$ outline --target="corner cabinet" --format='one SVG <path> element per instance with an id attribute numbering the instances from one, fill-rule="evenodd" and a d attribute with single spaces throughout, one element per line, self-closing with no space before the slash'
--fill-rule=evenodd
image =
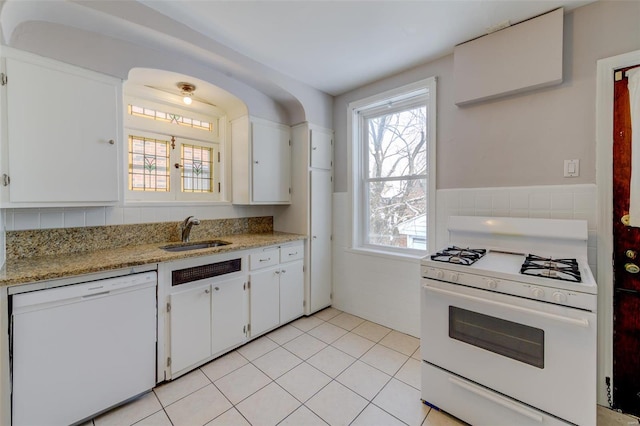
<path id="1" fill-rule="evenodd" d="M 237 204 L 249 205 L 258 204 L 290 204 L 291 167 L 290 127 L 254 117 L 245 116 L 231 121 L 232 165 L 232 203 Z"/>
<path id="2" fill-rule="evenodd" d="M 122 103 L 122 81 L 114 78 L 73 66 L 12 49 L 3 48 L 3 59 L 6 84 L 2 87 L 5 130 L 2 145 L 2 202 L 8 207 L 95 205 L 108 205 L 119 201 L 119 173 Z"/>

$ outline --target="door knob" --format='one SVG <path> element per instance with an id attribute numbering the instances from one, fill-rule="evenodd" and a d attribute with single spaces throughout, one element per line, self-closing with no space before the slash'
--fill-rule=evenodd
<path id="1" fill-rule="evenodd" d="M 640 267 L 637 265 L 633 263 L 626 263 L 624 267 L 627 272 L 635 274 L 639 272 L 640 272 Z"/>

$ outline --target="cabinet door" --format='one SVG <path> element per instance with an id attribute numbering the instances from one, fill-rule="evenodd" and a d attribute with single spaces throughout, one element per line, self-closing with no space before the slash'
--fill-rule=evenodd
<path id="1" fill-rule="evenodd" d="M 247 324 L 246 317 L 247 319 L 246 308 L 247 304 L 246 279 L 243 277 L 212 284 L 212 354 L 218 353 L 226 349 L 239 344 L 245 340 L 245 328 Z"/>
<path id="2" fill-rule="evenodd" d="M 311 167 L 314 168 L 326 169 L 328 170 L 332 168 L 332 135 L 312 129 L 310 130 L 311 158 Z"/>
<path id="3" fill-rule="evenodd" d="M 7 85 L 8 149 L 10 182 L 10 202 L 69 202 L 73 203 L 90 202 L 113 202 L 118 200 L 119 175 L 118 170 L 118 139 L 119 113 L 121 109 L 118 92 L 120 85 L 113 79 L 69 66 L 50 67 L 7 57 L 6 66 L 11 83 Z"/>
<path id="4" fill-rule="evenodd" d="M 312 170 L 310 174 L 311 198 L 311 230 L 310 253 L 310 311 L 314 312 L 331 304 L 332 278 L 331 245 L 331 239 L 332 189 L 331 172 L 323 170 Z"/>
<path id="5" fill-rule="evenodd" d="M 272 124 L 253 122 L 252 130 L 252 201 L 258 203 L 281 203 L 290 201 L 290 159 L 289 130 Z"/>
<path id="6" fill-rule="evenodd" d="M 211 307 L 210 286 L 206 286 L 170 295 L 170 319 L 171 371 L 176 372 L 202 361 L 211 355 Z"/>
<path id="7" fill-rule="evenodd" d="M 281 264 L 280 277 L 280 323 L 283 324 L 288 322 L 303 315 L 304 309 L 303 303 L 304 301 L 304 286 L 303 261 L 297 261 L 288 263 Z"/>
<path id="8" fill-rule="evenodd" d="M 280 270 L 279 266 L 256 271 L 251 273 L 250 298 L 251 336 L 256 336 L 278 325 L 279 323 L 279 292 Z"/>

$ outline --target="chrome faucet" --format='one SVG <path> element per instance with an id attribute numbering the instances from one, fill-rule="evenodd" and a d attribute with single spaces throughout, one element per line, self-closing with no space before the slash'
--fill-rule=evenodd
<path id="1" fill-rule="evenodd" d="M 188 216 L 183 222 L 181 226 L 182 234 L 182 242 L 184 243 L 189 242 L 189 237 L 191 229 L 193 225 L 199 225 L 201 221 L 193 216 Z"/>

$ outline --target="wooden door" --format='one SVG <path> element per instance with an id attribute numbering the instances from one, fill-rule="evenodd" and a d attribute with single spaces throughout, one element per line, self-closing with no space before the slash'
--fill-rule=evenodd
<path id="1" fill-rule="evenodd" d="M 634 67 L 617 70 L 614 88 L 613 178 L 613 266 L 614 271 L 613 380 L 613 399 L 614 407 L 636 415 L 640 415 L 640 273 L 636 270 L 640 263 L 640 228 L 626 226 L 624 217 L 629 213 L 629 205 L 631 166 L 631 123 L 629 93 L 624 72 Z"/>

